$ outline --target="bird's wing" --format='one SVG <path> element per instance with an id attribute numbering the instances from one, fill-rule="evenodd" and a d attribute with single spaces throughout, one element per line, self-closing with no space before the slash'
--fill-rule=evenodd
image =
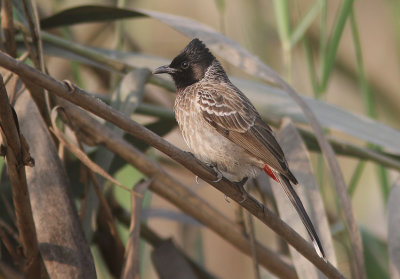
<path id="1" fill-rule="evenodd" d="M 287 163 L 282 150 L 275 138 L 271 129 L 262 119 L 247 97 L 235 87 L 231 85 L 212 84 L 212 86 L 203 86 L 198 89 L 197 100 L 205 120 L 221 134 L 270 166 L 289 178 L 290 180 L 295 179 L 288 169 Z"/>

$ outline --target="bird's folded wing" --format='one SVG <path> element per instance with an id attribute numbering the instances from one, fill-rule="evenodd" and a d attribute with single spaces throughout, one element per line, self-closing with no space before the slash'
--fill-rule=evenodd
<path id="1" fill-rule="evenodd" d="M 283 152 L 275 138 L 271 129 L 261 118 L 246 96 L 235 87 L 213 84 L 213 86 L 204 87 L 198 90 L 197 100 L 205 120 L 221 134 L 270 166 L 283 174 L 288 174 L 290 177 L 286 161 Z"/>

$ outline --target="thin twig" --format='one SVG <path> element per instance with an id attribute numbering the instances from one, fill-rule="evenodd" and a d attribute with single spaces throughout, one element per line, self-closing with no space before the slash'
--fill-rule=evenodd
<path id="1" fill-rule="evenodd" d="M 20 241 L 18 237 L 18 233 L 6 222 L 2 219 L 0 219 L 0 228 L 4 229 L 9 235 L 11 235 L 16 242 L 19 243 Z"/>
<path id="2" fill-rule="evenodd" d="M 40 32 L 39 24 L 38 24 L 36 8 L 31 1 L 27 0 L 23 0 L 22 5 L 25 13 L 25 17 L 27 21 L 29 29 L 29 35 L 32 39 L 32 44 L 34 47 L 34 51 L 31 52 L 32 56 L 31 57 L 34 64 L 37 69 L 44 71 L 44 66 L 42 54 L 42 49 L 41 45 Z"/>
<path id="3" fill-rule="evenodd" d="M 326 137 L 334 149 L 336 154 L 340 155 L 349 156 L 357 158 L 371 161 L 386 167 L 394 169 L 400 171 L 400 162 L 397 156 L 386 153 L 366 147 L 359 146 L 339 139 L 332 136 L 327 135 Z M 310 131 L 297 127 L 309 150 L 319 151 L 320 153 L 320 148 L 317 143 L 314 135 Z"/>
<path id="4" fill-rule="evenodd" d="M 12 5 L 12 1 L 10 0 L 3 0 L 1 4 L 1 23 L 2 29 L 4 36 L 4 42 L 3 42 L 6 50 L 8 54 L 15 58 L 17 55 L 17 51 L 15 38 L 13 20 Z"/>
<path id="5" fill-rule="evenodd" d="M 143 199 L 139 198 L 132 194 L 131 197 L 131 206 L 132 211 L 129 229 L 129 237 L 127 245 L 123 267 L 121 274 L 121 279 L 139 279 L 140 257 L 140 235 L 141 219 L 142 205 Z M 137 193 L 143 195 L 150 185 L 153 183 L 154 179 L 148 179 L 150 180 L 142 181 L 137 184 L 134 188 Z"/>
<path id="6" fill-rule="evenodd" d="M 13 72 L 8 72 L 4 77 L 4 82 L 6 86 L 8 82 L 9 82 L 11 78 L 14 74 Z M 29 52 L 24 52 L 21 56 L 17 58 L 20 61 L 25 61 L 29 56 Z"/>

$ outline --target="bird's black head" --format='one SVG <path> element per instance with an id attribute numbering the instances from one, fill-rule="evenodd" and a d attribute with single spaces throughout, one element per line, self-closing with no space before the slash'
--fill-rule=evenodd
<path id="1" fill-rule="evenodd" d="M 196 38 L 191 41 L 179 55 L 174 58 L 170 65 L 162 66 L 153 71 L 154 74 L 167 73 L 171 75 L 174 81 L 177 88 L 180 89 L 184 88 L 203 79 L 208 68 L 212 63 L 215 59 L 215 58 L 204 44 L 203 42 Z"/>

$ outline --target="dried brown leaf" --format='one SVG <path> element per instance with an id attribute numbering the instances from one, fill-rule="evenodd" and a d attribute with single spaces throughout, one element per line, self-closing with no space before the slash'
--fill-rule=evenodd
<path id="1" fill-rule="evenodd" d="M 142 203 L 143 199 L 138 198 L 132 194 L 131 196 L 132 208 L 131 218 L 129 230 L 129 237 L 127 245 L 125 254 L 125 258 L 123 268 L 121 275 L 121 279 L 139 278 L 140 256 L 140 231 L 141 217 Z M 139 182 L 134 188 L 137 193 L 144 195 L 145 192 L 152 183 L 154 179 L 150 179 L 148 180 Z"/>
<path id="2" fill-rule="evenodd" d="M 86 166 L 91 170 L 105 178 L 114 184 L 127 191 L 130 192 L 131 190 L 120 183 L 115 179 L 111 176 L 103 169 L 91 160 L 79 147 L 74 144 L 67 138 L 65 134 L 58 129 L 56 123 L 57 113 L 57 109 L 60 107 L 55 107 L 52 111 L 51 116 L 51 120 L 53 125 L 50 129 L 60 142 L 69 150 Z"/>

